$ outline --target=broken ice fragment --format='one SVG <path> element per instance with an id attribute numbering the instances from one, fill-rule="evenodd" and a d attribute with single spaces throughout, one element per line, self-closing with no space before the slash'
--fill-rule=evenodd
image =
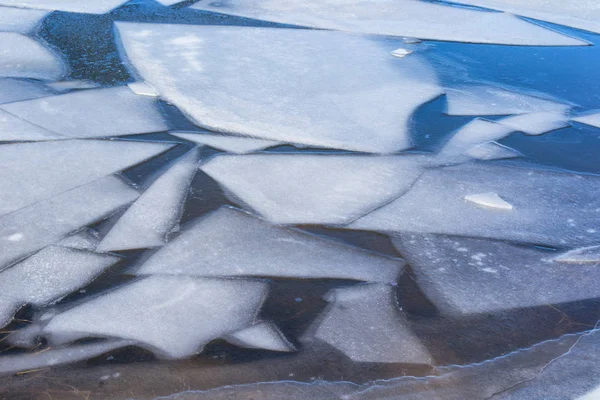
<path id="1" fill-rule="evenodd" d="M 48 13 L 48 11 L 21 9 L 23 8 L 4 7 L 0 6 L 0 31 L 5 31 L 21 33 L 25 34 L 31 32 L 41 21 Z"/>
<path id="2" fill-rule="evenodd" d="M 540 112 L 528 113 L 505 118 L 495 121 L 498 123 L 529 135 L 538 135 L 568 126 L 568 121 L 569 117 L 563 112 L 550 111 L 546 112 Z"/>
<path id="3" fill-rule="evenodd" d="M 313 279 L 324 278 L 332 278 L 382 282 L 395 284 L 401 273 L 404 265 L 402 260 L 382 256 L 292 229 L 281 228 L 247 214 L 228 207 L 223 207 L 217 211 L 196 221 L 179 236 L 148 259 L 135 273 L 139 275 L 165 274 L 180 275 L 229 277 L 250 276 L 266 276 Z"/>
<path id="4" fill-rule="evenodd" d="M 403 48 L 399 48 L 391 52 L 391 53 L 394 57 L 401 58 L 405 57 L 407 55 L 412 53 L 412 51 Z"/>
<path id="5" fill-rule="evenodd" d="M 0 77 L 25 78 L 29 78 L 54 81 L 60 79 L 66 72 L 65 66 L 60 58 L 46 47 L 39 42 L 27 36 L 18 33 L 10 32 L 0 32 Z"/>
<path id="6" fill-rule="evenodd" d="M 198 161 L 198 150 L 192 150 L 173 165 L 150 186 L 116 223 L 98 246 L 97 250 L 102 252 L 155 247 L 162 246 L 166 241 L 166 237 L 177 223 L 183 210 L 183 204 L 189 190 L 190 184 L 197 169 Z"/>
<path id="7" fill-rule="evenodd" d="M 487 193 L 474 194 L 465 196 L 464 199 L 469 202 L 476 204 L 476 205 L 497 210 L 512 210 L 513 206 L 509 203 L 502 199 L 498 194 L 491 192 L 485 192 Z"/>
<path id="8" fill-rule="evenodd" d="M 406 192 L 421 174 L 429 161 L 429 157 L 413 155 L 389 156 L 278 154 L 258 154 L 241 156 L 227 155 L 218 155 L 203 165 L 201 169 L 218 182 L 237 198 L 254 209 L 271 222 L 279 224 L 345 224 Z"/>
<path id="9" fill-rule="evenodd" d="M 127 86 L 136 94 L 151 97 L 156 97 L 159 95 L 158 94 L 152 87 L 147 84 L 143 82 L 135 82 L 127 84 L 129 85 Z"/>
<path id="10" fill-rule="evenodd" d="M 0 110 L 0 142 L 21 141 L 45 141 L 50 140 L 65 139 L 65 137 L 47 130 L 23 120 L 5 111 Z"/>
<path id="11" fill-rule="evenodd" d="M 57 245 L 70 248 L 91 251 L 95 251 L 99 241 L 97 233 L 88 228 L 86 228 L 69 236 L 57 242 Z"/>
<path id="12" fill-rule="evenodd" d="M 240 347 L 262 349 L 283 352 L 289 352 L 297 350 L 283 335 L 273 323 L 269 322 L 260 322 L 258 324 L 230 334 L 225 336 L 225 340 Z"/>
<path id="13" fill-rule="evenodd" d="M 0 0 L 0 5 L 11 6 L 23 8 L 41 9 L 48 10 L 54 10 L 79 13 L 102 14 L 106 13 L 125 2 L 125 0 L 102 0 L 86 1 L 64 0 Z"/>
<path id="14" fill-rule="evenodd" d="M 165 99 L 175 105 L 197 125 L 217 131 L 277 141 L 366 152 L 390 153 L 411 147 L 408 123 L 411 116 L 418 107 L 442 93 L 433 70 L 422 57 L 410 57 L 397 64 L 389 54 L 389 44 L 379 43 L 370 38 L 336 32 L 309 30 L 241 27 L 117 23 L 124 54 L 137 73 Z"/>
<path id="15" fill-rule="evenodd" d="M 584 124 L 600 128 L 600 112 L 594 112 L 596 113 L 589 114 L 582 116 L 577 117 L 572 119 L 574 121 Z"/>
<path id="16" fill-rule="evenodd" d="M 241 154 L 250 153 L 281 144 L 281 142 L 243 137 L 230 136 L 200 133 L 174 132 L 168 132 L 172 135 L 201 145 L 205 145 L 232 153 Z"/>
<path id="17" fill-rule="evenodd" d="M 58 92 L 67 92 L 71 90 L 75 90 L 90 89 L 99 88 L 100 84 L 92 81 L 86 80 L 69 80 L 67 81 L 63 81 L 53 82 L 47 83 L 46 87 L 47 86 Z"/>
<path id="18" fill-rule="evenodd" d="M 11 78 L 0 78 L 0 104 L 49 96 L 54 95 L 54 91 L 46 85 L 39 82 L 21 79 Z"/>
<path id="19" fill-rule="evenodd" d="M 554 258 L 555 262 L 570 264 L 600 264 L 600 246 L 590 246 L 588 247 L 580 248 L 569 251 L 558 256 Z"/>
<path id="20" fill-rule="evenodd" d="M 493 141 L 478 145 L 464 152 L 464 155 L 473 158 L 481 160 L 494 160 L 512 158 L 519 157 L 522 155 L 520 153 L 513 149 Z"/>

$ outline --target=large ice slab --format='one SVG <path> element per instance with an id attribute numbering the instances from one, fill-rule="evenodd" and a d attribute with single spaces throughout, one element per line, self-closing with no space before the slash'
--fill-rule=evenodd
<path id="1" fill-rule="evenodd" d="M 522 45 L 582 45 L 580 41 L 526 22 L 508 14 L 492 13 L 413 0 L 385 0 L 375 3 L 358 0 L 345 1 L 293 0 L 282 2 L 275 0 L 232 0 L 225 2 L 201 2 L 194 4 L 192 8 L 283 23 L 329 29 L 390 36 L 406 36 L 414 38 L 449 41 Z M 492 25 L 496 29 L 488 29 Z"/>
<path id="2" fill-rule="evenodd" d="M 292 229 L 281 228 L 232 208 L 224 207 L 196 221 L 178 237 L 151 257 L 135 272 L 140 275 L 151 274 L 163 274 L 205 276 L 268 276 L 298 278 L 334 278 L 391 283 L 395 283 L 403 269 L 403 261 L 374 254 Z"/>
<path id="3" fill-rule="evenodd" d="M 196 124 L 213 130 L 251 136 L 262 139 L 360 151 L 389 153 L 411 147 L 408 122 L 417 107 L 441 94 L 434 72 L 426 62 L 415 54 L 403 59 L 396 58 L 389 52 L 395 47 L 364 37 L 336 32 L 288 29 L 119 23 L 117 27 L 126 57 L 135 70 L 167 100 L 177 106 Z"/>
<path id="4" fill-rule="evenodd" d="M 79 91 L 60 95 L 2 105 L 0 108 L 25 120 L 65 136 L 76 138 L 83 138 L 125 135 L 166 131 L 168 128 L 155 100 L 149 97 L 135 94 L 127 86 L 110 88 Z"/>
<path id="5" fill-rule="evenodd" d="M 271 222 L 282 224 L 342 224 L 350 222 L 407 191 L 424 170 L 429 158 L 416 155 L 388 156 L 278 154 L 261 154 L 240 156 L 218 155 L 200 167 L 201 169 L 217 181 L 238 199 L 247 204 Z"/>
<path id="6" fill-rule="evenodd" d="M 164 245 L 167 236 L 178 222 L 183 210 L 183 204 L 189 190 L 190 184 L 198 167 L 198 150 L 192 150 L 173 165 L 151 185 L 117 222 L 103 239 L 96 250 L 101 251 L 114 251 L 130 249 L 157 247 Z"/>
<path id="7" fill-rule="evenodd" d="M 431 364 L 433 361 L 428 351 L 411 330 L 409 325 L 404 316 L 397 306 L 393 286 L 378 284 L 366 284 L 348 288 L 331 290 L 326 297 L 331 304 L 324 312 L 324 316 L 316 324 L 315 337 L 337 348 L 354 361 L 359 362 L 394 363 Z"/>
<path id="8" fill-rule="evenodd" d="M 296 351 L 295 347 L 291 344 L 274 324 L 270 322 L 260 322 L 258 324 L 230 334 L 225 337 L 225 340 L 240 347 L 262 349 L 284 352 Z"/>
<path id="9" fill-rule="evenodd" d="M 96 0 L 92 1 L 70 0 L 0 0 L 0 5 L 11 6 L 23 8 L 27 8 L 49 10 L 54 10 L 79 13 L 104 14 L 127 1 L 124 0 Z"/>
<path id="10" fill-rule="evenodd" d="M 48 13 L 49 11 L 21 9 L 23 8 L 4 7 L 0 6 L 0 31 L 5 31 L 23 33 L 28 33 L 38 26 L 41 21 Z"/>
<path id="11" fill-rule="evenodd" d="M 0 77 L 25 78 L 30 78 L 44 80 L 58 80 L 65 74 L 66 68 L 61 59 L 50 50 L 39 42 L 27 36 L 18 33 L 10 32 L 0 32 Z"/>
<path id="12" fill-rule="evenodd" d="M 350 224 L 350 228 L 392 232 L 433 233 L 501 239 L 563 247 L 593 245 L 600 242 L 600 177 L 588 176 L 537 169 L 522 168 L 475 163 L 442 168 L 426 172 L 404 196 Z M 465 200 L 465 196 L 489 192 L 494 193 L 514 207 L 510 211 L 485 208 Z"/>
<path id="13" fill-rule="evenodd" d="M 64 139 L 65 137 L 47 130 L 23 120 L 5 111 L 0 110 L 0 142 L 11 141 L 42 141 Z"/>
<path id="14" fill-rule="evenodd" d="M 14 211 L 41 200 L 46 199 L 70 189 L 133 166 L 170 148 L 171 144 L 124 141 L 69 140 L 45 142 L 10 144 L 0 146 L 0 157 L 3 167 L 0 171 L 0 215 Z"/>
<path id="15" fill-rule="evenodd" d="M 50 343 L 54 340 L 61 341 L 61 336 L 65 335 L 71 340 L 77 337 L 107 337 L 128 339 L 133 340 L 165 357 L 174 358 L 182 358 L 199 353 L 204 345 L 210 341 L 254 324 L 257 315 L 267 291 L 267 286 L 264 282 L 235 280 L 202 279 L 178 276 L 151 276 L 113 290 L 63 312 L 52 318 L 43 331 L 49 337 Z"/>
<path id="16" fill-rule="evenodd" d="M 56 94 L 53 89 L 41 83 L 22 79 L 10 78 L 0 78 L 0 104 L 26 100 L 49 96 Z"/>
<path id="17" fill-rule="evenodd" d="M 266 148 L 279 145 L 281 142 L 243 137 L 230 136 L 201 133 L 180 132 L 168 132 L 172 135 L 193 142 L 202 146 L 206 145 L 221 150 L 238 154 L 244 154 L 262 150 Z"/>
<path id="18" fill-rule="evenodd" d="M 600 112 L 596 112 L 594 113 L 578 117 L 571 119 L 574 121 L 584 124 L 600 128 Z"/>
<path id="19" fill-rule="evenodd" d="M 538 135 L 558 129 L 568 126 L 569 117 L 563 112 L 550 111 L 548 112 L 538 112 L 522 114 L 509 117 L 496 121 L 498 123 L 529 135 Z"/>

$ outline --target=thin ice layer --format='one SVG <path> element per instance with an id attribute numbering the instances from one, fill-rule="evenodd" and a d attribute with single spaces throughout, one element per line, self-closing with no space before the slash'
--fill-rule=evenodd
<path id="1" fill-rule="evenodd" d="M 472 314 L 497 312 L 502 310 L 564 303 L 600 297 L 600 287 L 597 283 L 600 278 L 600 268 L 596 265 L 575 265 L 562 264 L 555 261 L 556 253 L 549 250 L 542 250 L 533 246 L 517 245 L 499 241 L 427 234 L 403 234 L 392 240 L 402 255 L 407 258 L 414 271 L 419 286 L 436 307 L 446 314 Z"/>
<path id="2" fill-rule="evenodd" d="M 242 156 L 224 155 L 216 156 L 200 168 L 218 182 L 238 199 L 247 204 L 271 222 L 282 224 L 345 224 L 367 213 L 373 209 L 399 196 L 407 191 L 424 170 L 429 158 L 415 155 L 395 156 L 325 155 L 288 154 L 259 154 Z"/>
<path id="3" fill-rule="evenodd" d="M 166 237 L 178 222 L 183 210 L 183 204 L 189 190 L 190 184 L 196 172 L 198 163 L 198 150 L 192 150 L 173 165 L 151 185 L 117 222 L 98 246 L 98 251 L 112 251 L 156 247 L 161 246 L 166 243 Z"/>
<path id="4" fill-rule="evenodd" d="M 3 167 L 0 171 L 0 216 L 51 197 L 68 190 L 130 167 L 157 155 L 170 148 L 171 144 L 148 143 L 127 141 L 68 140 L 47 142 L 10 144 L 0 146 L 0 157 Z"/>
<path id="5" fill-rule="evenodd" d="M 64 136 L 52 132 L 23 120 L 5 111 L 0 110 L 0 142 L 21 141 L 42 141 L 64 139 Z"/>
<path id="6" fill-rule="evenodd" d="M 118 257 L 93 253 L 56 246 L 49 246 L 19 263 L 0 272 L 0 326 L 5 326 L 20 307 L 25 304 L 29 304 L 39 307 L 46 306 L 86 285 L 104 270 L 118 261 Z"/>
<path id="7" fill-rule="evenodd" d="M 393 44 L 355 35 L 324 31 L 287 29 L 238 27 L 118 23 L 117 27 L 126 58 L 141 77 L 158 91 L 161 97 L 174 104 L 198 125 L 215 130 L 277 141 L 368 152 L 389 153 L 411 147 L 408 122 L 416 108 L 441 94 L 434 72 L 424 60 L 416 55 L 400 60 L 390 54 Z"/>
<path id="8" fill-rule="evenodd" d="M 70 248 L 82 250 L 95 251 L 99 241 L 97 233 L 89 228 L 86 228 L 69 236 L 57 242 L 57 245 Z"/>
<path id="9" fill-rule="evenodd" d="M 298 278 L 334 278 L 391 283 L 395 283 L 403 269 L 403 261 L 374 254 L 292 229 L 281 228 L 232 208 L 223 207 L 215 212 L 196 221 L 179 236 L 152 256 L 135 272 L 139 275 L 162 274 L 204 276 L 268 276 Z"/>
<path id="10" fill-rule="evenodd" d="M 8 78 L 0 78 L 0 104 L 26 100 L 43 97 L 54 95 L 56 93 L 49 87 L 41 83 L 22 79 Z"/>
<path id="11" fill-rule="evenodd" d="M 25 120 L 65 136 L 76 138 L 102 137 L 166 131 L 168 128 L 155 100 L 149 97 L 137 95 L 126 86 L 101 89 L 96 89 L 80 91 L 54 96 L 2 105 L 0 109 L 7 111 Z"/>
<path id="12" fill-rule="evenodd" d="M 328 293 L 327 299 L 331 304 L 324 312 L 322 319 L 316 323 L 315 337 L 337 348 L 355 362 L 431 364 L 433 361 L 428 351 L 411 330 L 409 325 L 396 303 L 393 286 L 378 284 L 367 284 L 341 289 L 336 289 Z"/>
<path id="13" fill-rule="evenodd" d="M 550 111 L 548 112 L 540 112 L 528 113 L 505 118 L 495 121 L 498 123 L 529 135 L 538 135 L 568 126 L 569 117 L 563 112 Z"/>
<path id="14" fill-rule="evenodd" d="M 574 249 L 561 254 L 554 259 L 555 262 L 569 264 L 600 264 L 600 246 L 592 246 Z"/>
<path id="15" fill-rule="evenodd" d="M 509 167 L 476 163 L 436 169 L 423 174 L 408 193 L 387 205 L 350 224 L 349 228 L 391 232 L 408 232 L 433 233 L 512 240 L 516 241 L 559 246 L 581 246 L 597 244 L 600 240 L 600 180 L 597 176 L 554 172 L 550 170 Z M 488 192 L 495 193 L 515 208 L 509 212 L 483 208 L 464 199 L 468 195 Z"/>
<path id="16" fill-rule="evenodd" d="M 46 87 L 47 86 L 58 92 L 67 92 L 71 90 L 92 89 L 102 86 L 98 83 L 93 81 L 85 80 L 65 80 L 63 81 L 47 83 Z"/>
<path id="17" fill-rule="evenodd" d="M 44 200 L 7 215 L 0 217 L 0 268 L 5 267 L 10 263 L 63 238 L 70 233 L 107 216 L 116 210 L 135 200 L 140 194 L 115 177 L 107 177 L 76 188 L 49 199 Z"/>
<path id="18" fill-rule="evenodd" d="M 23 33 L 28 33 L 34 30 L 48 13 L 48 11 L 20 9 L 22 8 L 2 7 L 0 5 L 0 31 L 5 31 Z"/>
<path id="19" fill-rule="evenodd" d="M 512 158 L 519 157 L 522 155 L 515 150 L 506 146 L 500 144 L 494 141 L 475 146 L 463 153 L 465 156 L 481 160 L 494 160 Z"/>
<path id="20" fill-rule="evenodd" d="M 55 338 L 59 341 L 64 334 L 71 340 L 77 337 L 108 337 L 130 339 L 168 358 L 183 358 L 199 353 L 204 345 L 210 341 L 254 324 L 257 315 L 267 291 L 267 284 L 254 281 L 206 279 L 177 276 L 152 276 L 131 283 L 80 304 L 52 318 L 43 332 L 50 337 L 50 342 Z"/>
<path id="21" fill-rule="evenodd" d="M 96 0 L 92 1 L 70 0 L 0 0 L 0 5 L 37 9 L 62 11 L 79 13 L 102 14 L 106 13 L 125 2 L 125 0 Z"/>
<path id="22" fill-rule="evenodd" d="M 281 142 L 243 137 L 239 137 L 201 133 L 173 132 L 169 132 L 171 135 L 202 145 L 210 146 L 211 147 L 233 153 L 240 154 L 250 153 L 281 144 Z"/>
<path id="23" fill-rule="evenodd" d="M 61 59 L 50 50 L 39 42 L 27 36 L 18 33 L 10 32 L 0 32 L 0 77 L 24 78 L 28 78 L 44 80 L 58 80 L 65 74 L 66 68 Z"/>
<path id="24" fill-rule="evenodd" d="M 289 352 L 297 350 L 292 344 L 286 340 L 285 336 L 281 332 L 273 322 L 260 322 L 258 324 L 230 334 L 225 337 L 225 340 L 240 347 L 249 348 L 262 349 L 283 352 Z"/>
<path id="25" fill-rule="evenodd" d="M 592 126 L 600 128 L 600 112 L 595 112 L 597 113 L 594 113 L 578 117 L 572 119 L 573 121 Z"/>
<path id="26" fill-rule="evenodd" d="M 492 192 L 486 192 L 484 193 L 480 193 L 467 195 L 463 198 L 467 201 L 482 207 L 496 210 L 507 211 L 513 211 L 513 206 L 509 203 L 503 199 L 497 194 Z"/>
<path id="27" fill-rule="evenodd" d="M 339 1 L 333 0 L 322 1 L 318 0 L 290 0 L 283 2 L 275 0 L 231 0 L 226 2 L 199 2 L 191 6 L 192 8 L 282 23 L 320 28 L 390 36 L 406 36 L 416 38 L 449 41 L 521 45 L 581 45 L 586 43 L 529 23 L 508 14 L 492 13 L 414 0 L 383 0 L 375 3 L 362 0 Z"/>

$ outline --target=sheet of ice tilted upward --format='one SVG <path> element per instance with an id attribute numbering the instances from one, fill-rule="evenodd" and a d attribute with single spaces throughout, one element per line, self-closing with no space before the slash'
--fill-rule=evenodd
<path id="1" fill-rule="evenodd" d="M 3 215 L 70 189 L 133 166 L 170 148 L 172 144 L 134 142 L 128 141 L 72 140 L 62 141 L 10 144 L 0 146 L 0 157 L 3 167 L 0 171 L 0 215 Z"/>
<path id="2" fill-rule="evenodd" d="M 554 260 L 557 255 L 555 251 L 543 250 L 530 246 L 510 244 L 500 241 L 425 234 L 424 235 L 404 234 L 394 239 L 394 243 L 413 268 L 418 284 L 432 302 L 446 314 L 463 314 L 486 313 L 515 308 L 540 306 L 563 303 L 592 298 L 600 298 L 600 268 L 595 264 L 579 265 L 561 263 Z"/>
<path id="3" fill-rule="evenodd" d="M 573 121 L 600 128 L 600 112 L 596 112 L 596 113 L 591 114 L 574 118 L 573 117 Z"/>
<path id="4" fill-rule="evenodd" d="M 0 77 L 27 78 L 46 80 L 59 80 L 65 73 L 66 69 L 61 59 L 54 53 L 37 41 L 27 36 L 18 33 L 10 32 L 0 32 Z"/>
<path id="5" fill-rule="evenodd" d="M 85 228 L 80 231 L 73 234 L 57 242 L 57 245 L 70 248 L 84 250 L 95 251 L 96 248 L 99 242 L 98 235 L 96 232 L 88 228 Z"/>
<path id="6" fill-rule="evenodd" d="M 409 325 L 396 303 L 394 291 L 394 286 L 378 284 L 367 284 L 341 289 L 335 289 L 328 293 L 327 299 L 331 304 L 324 312 L 322 319 L 316 322 L 317 328 L 313 336 L 337 348 L 354 361 L 359 362 L 428 364 L 432 363 L 432 359 L 427 350 L 411 330 Z"/>
<path id="7" fill-rule="evenodd" d="M 40 307 L 45 306 L 84 286 L 98 275 L 105 269 L 119 260 L 117 257 L 76 250 L 58 246 L 49 246 L 19 263 L 0 272 L 0 326 L 5 326 L 18 308 L 25 304 L 30 304 Z"/>
<path id="8" fill-rule="evenodd" d="M 423 174 L 406 195 L 350 224 L 350 228 L 392 232 L 410 232 L 433 233 L 491 238 L 560 246 L 579 246 L 597 244 L 600 240 L 600 178 L 596 176 L 587 176 L 536 169 L 511 167 L 475 163 L 436 169 Z M 465 200 L 465 196 L 491 192 L 495 194 L 513 206 L 512 210 L 493 210 Z"/>
<path id="9" fill-rule="evenodd" d="M 286 352 L 294 351 L 295 347 L 287 341 L 276 325 L 270 322 L 261 322 L 255 325 L 237 332 L 232 333 L 229 335 L 225 336 L 225 340 L 240 347 L 262 349 Z"/>
<path id="10" fill-rule="evenodd" d="M 112 9 L 126 2 L 125 0 L 96 0 L 92 1 L 72 0 L 0 0 L 0 5 L 10 6 L 26 8 L 63 11 L 80 13 L 103 14 L 108 12 Z"/>
<path id="11" fill-rule="evenodd" d="M 260 150 L 281 144 L 280 142 L 258 139 L 232 136 L 218 135 L 202 133 L 178 132 L 169 132 L 170 134 L 189 141 L 202 145 L 206 145 L 218 149 L 233 153 L 240 154 L 248 153 Z"/>
<path id="12" fill-rule="evenodd" d="M 109 215 L 116 210 L 135 200 L 140 194 L 123 183 L 120 179 L 113 177 L 107 177 L 39 202 L 4 216 L 0 218 L 0 269 L 15 261 L 29 254 L 61 239 L 84 226 L 97 221 Z"/>
<path id="13" fill-rule="evenodd" d="M 538 135 L 558 129 L 568 126 L 568 121 L 569 117 L 564 112 L 550 111 L 548 112 L 536 112 L 517 115 L 501 119 L 496 122 L 524 133 L 531 135 Z"/>
<path id="14" fill-rule="evenodd" d="M 192 8 L 289 24 L 370 34 L 377 34 L 389 36 L 403 36 L 434 40 L 521 45 L 579 45 L 583 43 L 577 40 L 526 22 L 511 15 L 499 13 L 492 13 L 414 0 L 386 0 L 375 2 L 360 0 L 343 1 L 335 0 L 322 1 L 318 0 L 290 0 L 283 2 L 276 0 L 232 0 L 225 2 L 197 2 Z M 492 25 L 496 29 L 488 29 Z"/>
<path id="15" fill-rule="evenodd" d="M 29 10 L 20 8 L 6 7 L 0 6 L 0 31 L 6 31 L 22 33 L 27 33 L 33 30 L 48 13 L 47 11 L 37 10 Z"/>
<path id="16" fill-rule="evenodd" d="M 197 169 L 198 157 L 198 150 L 192 150 L 173 165 L 150 186 L 116 223 L 98 246 L 98 251 L 110 251 L 156 247 L 163 245 L 166 241 L 166 237 L 178 222 L 183 210 L 183 203 L 188 193 L 190 184 Z"/>
<path id="17" fill-rule="evenodd" d="M 164 131 L 168 128 L 157 106 L 156 100 L 149 97 L 135 94 L 127 86 L 110 88 L 79 91 L 60 95 L 2 105 L 0 108 L 25 120 L 65 136 L 76 138 L 82 138 L 124 135 Z"/>
<path id="18" fill-rule="evenodd" d="M 198 125 L 219 131 L 252 136 L 258 138 L 316 146 L 370 152 L 393 152 L 411 147 L 408 125 L 409 118 L 417 107 L 441 94 L 434 72 L 425 61 L 415 54 L 400 60 L 389 53 L 398 47 L 397 43 L 337 32 L 265 28 L 117 23 L 118 33 L 123 45 L 125 57 L 141 77 L 155 88 L 163 98 L 174 104 Z"/>
<path id="19" fill-rule="evenodd" d="M 403 260 L 384 257 L 298 231 L 274 226 L 265 221 L 228 207 L 223 207 L 215 212 L 196 221 L 178 237 L 156 253 L 139 268 L 136 274 L 163 274 L 209 276 L 270 276 L 300 278 L 334 278 L 395 283 L 403 269 Z"/>
<path id="20" fill-rule="evenodd" d="M 40 141 L 64 139 L 65 137 L 47 130 L 23 120 L 5 111 L 0 110 L 0 142 L 19 141 Z"/>
<path id="21" fill-rule="evenodd" d="M 62 334 L 72 340 L 76 337 L 111 337 L 135 340 L 142 345 L 158 352 L 158 355 L 174 358 L 180 358 L 190 356 L 200 352 L 205 344 L 212 340 L 252 325 L 266 294 L 267 284 L 255 281 L 207 279 L 177 276 L 152 276 L 131 283 L 92 299 L 54 316 L 42 332 L 50 336 L 50 342 L 54 339 L 60 341 Z"/>
<path id="22" fill-rule="evenodd" d="M 50 96 L 55 94 L 54 90 L 42 83 L 28 80 L 12 78 L 0 78 L 0 104 L 37 98 L 42 97 Z"/>
<path id="23" fill-rule="evenodd" d="M 395 156 L 317 155 L 287 154 L 263 154 L 240 156 L 218 155 L 200 168 L 235 196 L 254 209 L 271 222 L 283 224 L 305 224 L 310 223 L 327 224 L 345 224 L 406 192 L 424 170 L 429 158 L 415 155 Z"/>

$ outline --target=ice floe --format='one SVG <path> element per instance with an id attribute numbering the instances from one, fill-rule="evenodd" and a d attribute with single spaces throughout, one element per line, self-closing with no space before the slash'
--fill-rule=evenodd
<path id="1" fill-rule="evenodd" d="M 465 42 L 522 45 L 580 45 L 586 43 L 535 25 L 508 14 L 487 12 L 413 0 L 385 0 L 375 3 L 358 0 L 345 1 L 289 0 L 284 3 L 276 0 L 230 0 L 225 2 L 199 2 L 191 6 L 192 8 L 282 23 L 320 28 L 390 36 L 406 36 L 424 39 Z M 491 25 L 497 29 L 488 29 Z"/>
<path id="2" fill-rule="evenodd" d="M 4 7 L 0 6 L 0 31 L 5 31 L 21 33 L 28 33 L 34 30 L 39 25 L 41 21 L 48 13 L 49 11 L 21 9 L 23 8 Z"/>
<path id="3" fill-rule="evenodd" d="M 390 54 L 389 44 L 364 37 L 337 32 L 289 29 L 124 23 L 116 23 L 126 58 L 140 76 L 160 93 L 161 97 L 174 104 L 199 126 L 222 132 L 234 133 L 270 140 L 367 152 L 390 153 L 411 147 L 408 122 L 416 108 L 441 94 L 434 72 L 422 58 L 415 55 L 399 60 Z"/>
<path id="4" fill-rule="evenodd" d="M 513 209 L 513 206 L 500 197 L 498 194 L 491 192 L 485 192 L 487 193 L 482 193 L 467 195 L 463 198 L 467 201 L 480 206 L 487 208 L 498 210 L 509 211 Z"/>
<path id="5" fill-rule="evenodd" d="M 561 263 L 572 264 L 600 264 L 600 246 L 590 246 L 588 247 L 578 248 L 564 253 L 554 258 L 554 261 Z"/>
<path id="6" fill-rule="evenodd" d="M 0 0 L 0 5 L 34 9 L 53 10 L 79 13 L 102 14 L 106 13 L 122 4 L 126 2 L 125 0 L 97 0 L 91 1 L 69 0 Z"/>
<path id="7" fill-rule="evenodd" d="M 262 349 L 284 352 L 296 351 L 295 347 L 287 340 L 276 326 L 270 322 L 261 322 L 257 324 L 226 336 L 225 335 L 225 340 L 240 347 Z"/>
<path id="8" fill-rule="evenodd" d="M 53 52 L 39 42 L 27 36 L 18 33 L 10 32 L 0 32 L 0 77 L 25 78 L 54 81 L 60 79 L 66 72 L 66 68 L 62 60 Z"/>
<path id="9" fill-rule="evenodd" d="M 175 131 L 169 133 L 175 136 L 198 144 L 202 146 L 209 146 L 214 148 L 232 153 L 243 154 L 249 153 L 261 150 L 281 144 L 281 142 L 243 137 L 210 134 L 204 133 L 196 133 Z"/>
<path id="10" fill-rule="evenodd" d="M 600 128 L 600 112 L 596 112 L 594 113 L 577 117 L 572 119 L 573 121 L 592 126 Z"/>
<path id="11" fill-rule="evenodd" d="M 538 135 L 568 126 L 569 117 L 563 112 L 550 111 L 548 112 L 539 112 L 522 114 L 509 117 L 496 121 L 498 123 L 529 135 Z"/>
<path id="12" fill-rule="evenodd" d="M 22 79 L 8 78 L 0 78 L 0 104 L 32 99 L 54 95 L 55 93 L 53 89 L 41 83 Z"/>
<path id="13" fill-rule="evenodd" d="M 494 141 L 490 142 L 487 142 L 473 147 L 463 153 L 465 156 L 481 160 L 493 160 L 519 157 L 522 155 L 515 150 L 506 146 L 500 144 Z"/>
<path id="14" fill-rule="evenodd" d="M 5 111 L 0 110 L 0 142 L 23 141 L 44 141 L 61 139 L 65 139 L 65 137 L 47 130 L 23 120 Z"/>
<path id="15" fill-rule="evenodd" d="M 417 155 L 387 156 L 282 154 L 259 154 L 242 156 L 226 155 L 218 155 L 200 168 L 218 182 L 238 199 L 247 204 L 271 222 L 282 224 L 342 224 L 347 223 L 367 213 L 373 209 L 405 193 L 422 173 L 429 161 L 428 157 Z"/>

